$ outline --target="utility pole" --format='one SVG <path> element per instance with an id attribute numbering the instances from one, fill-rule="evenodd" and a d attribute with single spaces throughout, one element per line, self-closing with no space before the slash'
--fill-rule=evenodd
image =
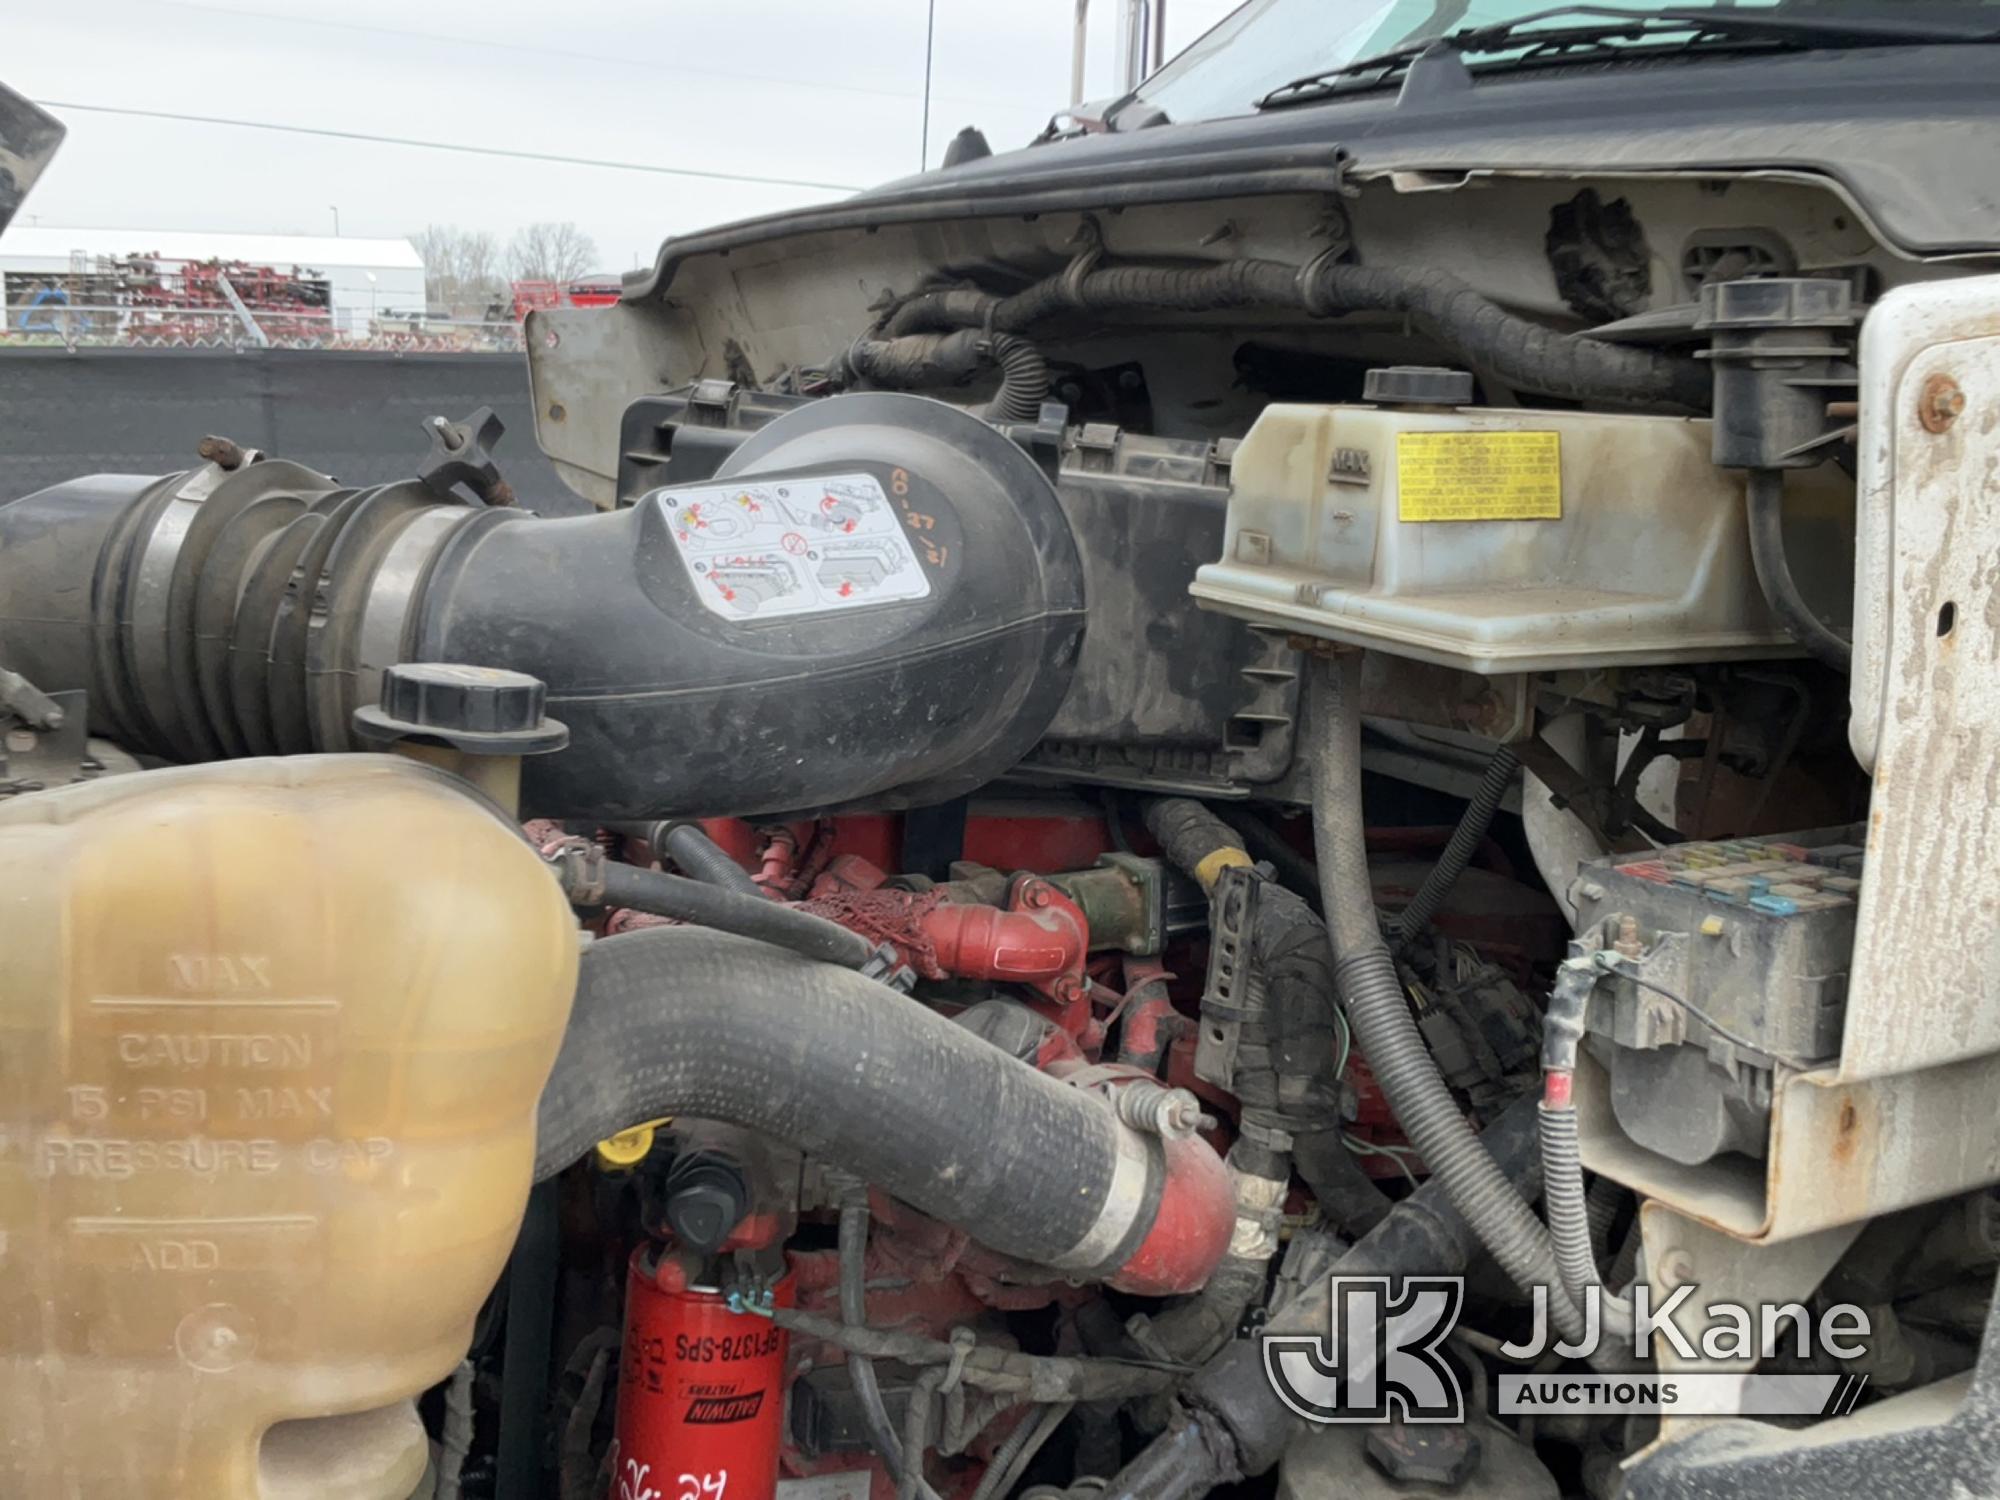
<path id="1" fill-rule="evenodd" d="M 337 205 L 328 205 L 333 218 L 333 233 L 336 238 L 340 236 L 339 210 Z"/>
<path id="2" fill-rule="evenodd" d="M 923 116 L 920 137 L 920 155 L 919 172 L 926 170 L 928 163 L 928 128 L 930 123 L 936 0 L 928 0 L 927 13 L 926 46 L 923 87 Z"/>

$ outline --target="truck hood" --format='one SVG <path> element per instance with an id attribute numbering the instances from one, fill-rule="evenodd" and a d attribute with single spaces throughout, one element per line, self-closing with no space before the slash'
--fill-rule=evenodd
<path id="1" fill-rule="evenodd" d="M 2000 252 L 2000 92 L 1992 86 L 2000 45 L 1964 44 L 1828 50 L 1700 61 L 1637 61 L 1485 76 L 1471 90 L 1427 96 L 1389 90 L 1212 121 L 1065 138 L 898 180 L 838 202 L 756 218 L 666 240 L 652 268 L 627 275 L 621 295 L 630 302 L 662 292 L 687 257 L 828 229 L 1015 213 L 1094 209 L 1263 193 L 1335 192 L 1351 180 L 1407 173 L 1415 188 L 1450 188 L 1478 175 L 1769 174 L 1831 179 L 1888 244 L 1916 259 Z"/>

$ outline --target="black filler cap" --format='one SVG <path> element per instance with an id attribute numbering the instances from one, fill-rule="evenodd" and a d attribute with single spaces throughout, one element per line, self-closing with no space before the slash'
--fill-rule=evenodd
<path id="1" fill-rule="evenodd" d="M 354 711 L 353 726 L 356 736 L 381 745 L 404 740 L 432 740 L 469 754 L 529 755 L 562 749 L 570 740 L 567 726 L 544 716 L 545 684 L 537 677 L 509 670 L 454 663 L 406 663 L 388 667 L 383 674 L 380 702 Z"/>
<path id="2" fill-rule="evenodd" d="M 697 1151 L 676 1160 L 664 1181 L 664 1214 L 668 1225 L 682 1244 L 704 1255 L 718 1252 L 750 1207 L 750 1190 L 740 1169 L 728 1159 L 713 1153 Z"/>

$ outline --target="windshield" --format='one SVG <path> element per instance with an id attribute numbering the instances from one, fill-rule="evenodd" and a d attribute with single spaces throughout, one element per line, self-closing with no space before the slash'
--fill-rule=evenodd
<path id="1" fill-rule="evenodd" d="M 1256 102 L 1288 82 L 1331 70 L 1409 43 L 1474 27 L 1508 23 L 1550 9 L 1551 0 L 1249 0 L 1141 85 L 1136 95 L 1179 123 L 1249 113 Z M 1618 6 L 1634 15 L 1713 8 L 1733 14 L 1779 13 L 1807 17 L 1895 16 L 1899 6 L 1836 0 L 1675 0 L 1672 4 Z M 1534 29 L 1557 28 L 1566 22 L 1553 17 Z"/>

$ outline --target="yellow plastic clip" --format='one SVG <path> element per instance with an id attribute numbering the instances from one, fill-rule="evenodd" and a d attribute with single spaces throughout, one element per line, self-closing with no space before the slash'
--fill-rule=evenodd
<path id="1" fill-rule="evenodd" d="M 595 1149 L 600 1165 L 612 1168 L 629 1168 L 642 1160 L 651 1152 L 657 1129 L 670 1123 L 670 1117 L 662 1117 L 625 1129 L 598 1143 Z"/>
<path id="2" fill-rule="evenodd" d="M 1231 846 L 1222 846 L 1213 850 L 1198 862 L 1194 871 L 1197 881 L 1205 891 L 1212 890 L 1224 869 L 1236 866 L 1251 866 L 1255 861 L 1243 848 Z"/>

